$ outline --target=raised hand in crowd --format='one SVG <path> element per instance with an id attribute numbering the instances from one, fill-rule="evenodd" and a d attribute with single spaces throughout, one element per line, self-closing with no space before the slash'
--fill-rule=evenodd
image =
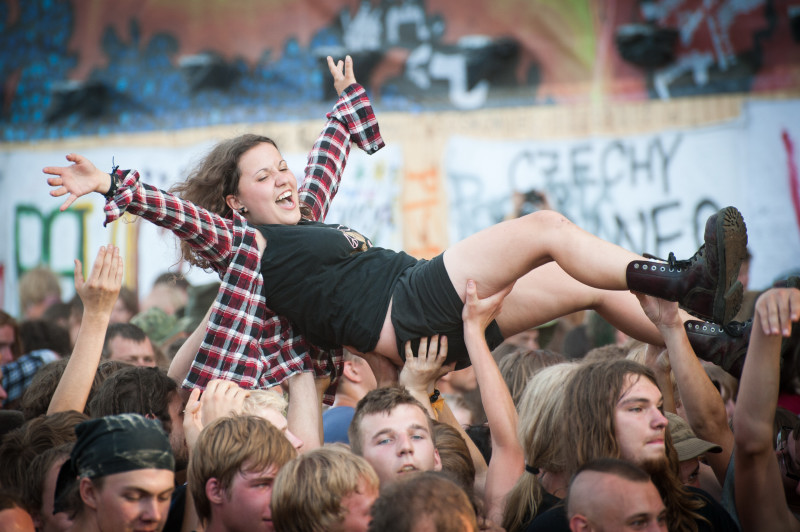
<path id="1" fill-rule="evenodd" d="M 75 288 L 84 305 L 82 322 L 72 354 L 51 400 L 47 414 L 69 410 L 83 411 L 87 402 L 93 380 L 101 357 L 103 344 L 113 308 L 122 285 L 123 271 L 123 262 L 118 248 L 112 245 L 100 247 L 88 278 L 84 281 L 82 263 L 76 258 L 74 276 Z"/>
<path id="2" fill-rule="evenodd" d="M 798 333 L 796 323 L 800 318 L 800 290 L 796 288 L 773 288 L 763 293 L 756 302 L 752 331 L 740 383 L 733 421 L 735 442 L 735 492 L 736 506 L 743 531 L 777 530 L 788 531 L 800 531 L 800 524 L 795 515 L 799 484 L 800 459 L 798 444 L 799 423 L 778 432 L 778 448 L 775 449 L 774 420 L 779 391 L 782 340 Z M 791 508 L 783 493 L 787 493 L 793 499 Z"/>
<path id="3" fill-rule="evenodd" d="M 421 338 L 419 345 L 417 356 L 414 356 L 411 341 L 405 343 L 405 363 L 399 375 L 399 383 L 405 387 L 425 408 L 429 415 L 434 419 L 438 419 L 438 414 L 432 406 L 430 398 L 434 395 L 436 381 L 449 371 L 453 369 L 453 365 L 443 366 L 445 360 L 447 356 L 447 337 L 443 335 L 438 335 L 428 338 Z"/>
<path id="4" fill-rule="evenodd" d="M 209 382 L 202 394 L 199 388 L 193 389 L 187 401 L 184 413 L 184 432 L 188 448 L 191 452 L 203 427 L 207 426 L 218 418 L 242 413 L 244 401 L 250 393 L 233 382 L 216 379 Z"/>
<path id="5" fill-rule="evenodd" d="M 488 519 L 499 524 L 502 520 L 506 496 L 524 470 L 524 453 L 517 436 L 518 415 L 513 400 L 507 386 L 486 342 L 485 335 L 486 328 L 500 312 L 504 298 L 513 289 L 513 283 L 503 290 L 485 298 L 479 300 L 476 281 L 468 280 L 466 288 L 466 300 L 462 315 L 464 323 L 464 337 L 470 359 L 475 370 L 482 401 L 490 429 L 492 452 L 482 491 Z"/>

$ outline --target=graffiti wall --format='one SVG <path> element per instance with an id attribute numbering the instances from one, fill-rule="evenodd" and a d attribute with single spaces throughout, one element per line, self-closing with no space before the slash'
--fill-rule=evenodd
<path id="1" fill-rule="evenodd" d="M 188 128 L 256 121 L 287 121 L 319 115 L 332 95 L 324 57 L 353 55 L 359 80 L 369 88 L 381 110 L 409 112 L 561 104 L 592 100 L 628 101 L 735 92 L 758 93 L 797 89 L 800 72 L 800 8 L 789 0 L 337 0 L 238 0 L 227 2 L 120 0 L 6 0 L 0 3 L 0 77 L 3 81 L 1 124 L 3 140 L 20 142 L 73 136 Z"/>

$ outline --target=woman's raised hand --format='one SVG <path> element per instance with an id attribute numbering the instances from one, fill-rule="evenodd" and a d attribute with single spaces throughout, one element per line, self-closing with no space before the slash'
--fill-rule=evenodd
<path id="1" fill-rule="evenodd" d="M 67 161 L 74 163 L 69 166 L 61 167 L 50 166 L 42 169 L 44 173 L 54 176 L 47 179 L 48 186 L 56 187 L 49 192 L 52 197 L 59 197 L 70 194 L 60 208 L 61 212 L 65 210 L 78 198 L 92 192 L 106 193 L 109 189 L 111 184 L 110 175 L 97 169 L 91 161 L 80 155 L 72 153 L 66 156 Z"/>
<path id="2" fill-rule="evenodd" d="M 331 56 L 327 56 L 327 62 L 331 73 L 334 79 L 334 86 L 337 94 L 341 94 L 343 90 L 356 82 L 353 70 L 353 64 L 351 56 L 347 55 L 344 61 L 339 60 L 336 64 Z"/>

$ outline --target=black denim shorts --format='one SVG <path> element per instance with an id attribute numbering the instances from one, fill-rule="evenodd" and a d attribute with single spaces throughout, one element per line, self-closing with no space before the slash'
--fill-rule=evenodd
<path id="1" fill-rule="evenodd" d="M 448 354 L 446 363 L 456 362 L 456 369 L 461 369 L 471 365 L 464 341 L 462 314 L 464 304 L 452 284 L 443 262 L 441 254 L 429 260 L 421 260 L 403 272 L 396 282 L 393 293 L 391 319 L 396 336 L 398 353 L 401 358 L 405 359 L 405 342 L 412 340 L 412 350 L 416 355 L 419 345 L 419 338 L 440 334 L 446 335 L 448 339 Z M 496 348 L 504 339 L 495 320 L 486 329 L 485 337 L 490 350 Z"/>

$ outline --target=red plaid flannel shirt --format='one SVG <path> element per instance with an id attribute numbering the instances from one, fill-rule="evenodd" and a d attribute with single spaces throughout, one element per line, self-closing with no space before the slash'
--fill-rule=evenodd
<path id="1" fill-rule="evenodd" d="M 173 195 L 141 182 L 137 171 L 117 171 L 121 180 L 117 193 L 105 204 L 106 224 L 117 219 L 126 211 L 169 229 L 208 260 L 221 279 L 221 286 L 213 306 L 205 337 L 182 386 L 204 388 L 209 380 L 219 378 L 233 381 L 246 388 L 266 388 L 274 386 L 295 373 L 313 371 L 317 377 L 330 375 L 333 386 L 340 375 L 343 359 L 342 350 L 323 350 L 311 344 L 300 334 L 293 330 L 288 320 L 272 312 L 267 306 L 262 290 L 263 280 L 260 274 L 260 257 L 253 228 L 236 212 L 229 218 L 224 218 Z M 329 114 L 327 123 L 309 154 L 304 181 L 299 191 L 300 201 L 311 209 L 310 220 L 323 221 L 338 187 L 350 148 L 350 140 L 367 153 L 375 153 L 384 146 L 377 121 L 365 90 L 355 83 L 345 90 Z M 325 397 L 326 403 L 332 403 L 332 385 Z"/>

